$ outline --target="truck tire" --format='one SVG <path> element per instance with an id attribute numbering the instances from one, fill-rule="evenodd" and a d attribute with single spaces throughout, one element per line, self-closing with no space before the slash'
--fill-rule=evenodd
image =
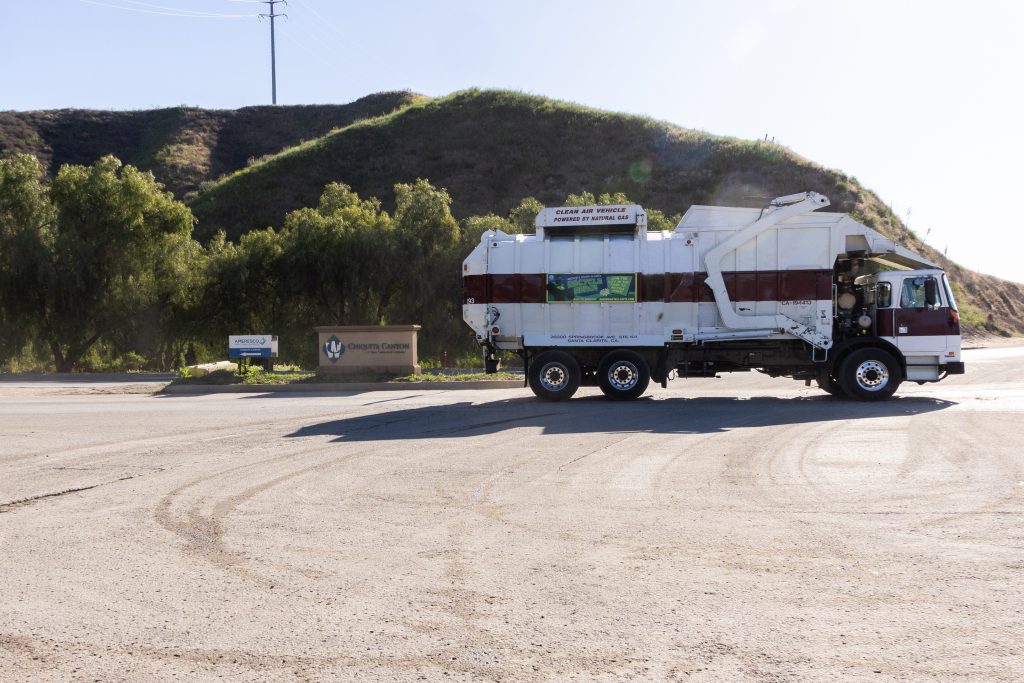
<path id="1" fill-rule="evenodd" d="M 572 397 L 580 386 L 581 378 L 581 369 L 576 360 L 570 354 L 560 351 L 545 351 L 530 361 L 529 372 L 529 384 L 535 395 L 542 399 L 550 401 L 557 401 L 566 400 Z"/>
<path id="2" fill-rule="evenodd" d="M 641 355 L 631 351 L 613 351 L 605 356 L 599 365 L 597 375 L 598 384 L 607 398 L 614 400 L 632 400 L 642 395 L 647 388 L 650 380 L 650 371 L 647 363 Z"/>
<path id="3" fill-rule="evenodd" d="M 818 374 L 816 381 L 820 389 L 833 396 L 845 398 L 846 394 L 836 378 L 825 369 Z"/>
<path id="4" fill-rule="evenodd" d="M 838 377 L 840 386 L 847 395 L 857 400 L 868 401 L 886 400 L 894 394 L 902 380 L 902 372 L 899 364 L 891 354 L 883 350 L 874 348 L 866 348 L 853 351 L 841 364 Z"/>

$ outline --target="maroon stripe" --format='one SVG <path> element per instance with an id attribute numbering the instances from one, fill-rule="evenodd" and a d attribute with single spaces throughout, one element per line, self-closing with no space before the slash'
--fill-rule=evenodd
<path id="1" fill-rule="evenodd" d="M 487 275 L 463 275 L 463 293 L 464 303 L 487 303 Z"/>
<path id="2" fill-rule="evenodd" d="M 933 336 L 956 335 L 961 334 L 959 322 L 954 321 L 949 308 L 925 309 L 897 308 L 899 309 L 880 309 L 877 314 L 877 335 L 885 337 L 902 336 Z M 899 326 L 904 326 L 908 329 L 906 333 L 893 334 Z M 894 326 L 894 313 L 896 322 Z"/>
<path id="3" fill-rule="evenodd" d="M 741 301 L 828 300 L 832 298 L 832 270 L 794 270 L 790 271 L 739 271 L 723 272 L 723 278 L 731 300 Z M 546 274 L 490 274 L 464 276 L 464 302 L 485 303 L 546 303 Z M 706 284 L 707 273 L 687 273 L 639 274 L 637 290 L 639 302 L 656 301 L 702 303 L 714 302 L 714 295 Z"/>

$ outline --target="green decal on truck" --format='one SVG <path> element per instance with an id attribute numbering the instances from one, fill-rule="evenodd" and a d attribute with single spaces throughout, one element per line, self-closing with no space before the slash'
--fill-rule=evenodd
<path id="1" fill-rule="evenodd" d="M 637 278 L 636 272 L 623 274 L 547 274 L 547 303 L 568 303 L 637 302 L 636 282 Z"/>

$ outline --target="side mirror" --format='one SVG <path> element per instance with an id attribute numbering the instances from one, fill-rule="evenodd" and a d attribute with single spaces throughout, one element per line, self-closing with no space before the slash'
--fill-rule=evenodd
<path id="1" fill-rule="evenodd" d="M 938 296 L 937 283 L 934 278 L 927 278 L 924 283 L 925 287 L 925 302 L 928 308 L 934 307 L 939 303 Z"/>
<path id="2" fill-rule="evenodd" d="M 890 308 L 892 304 L 891 299 L 891 285 L 888 283 L 880 283 L 877 285 L 876 296 L 876 307 L 885 309 Z"/>

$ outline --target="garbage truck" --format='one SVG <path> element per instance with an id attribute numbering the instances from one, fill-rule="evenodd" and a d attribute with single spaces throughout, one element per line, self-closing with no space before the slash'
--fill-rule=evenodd
<path id="1" fill-rule="evenodd" d="M 812 383 L 832 395 L 867 401 L 888 399 L 903 382 L 931 383 L 962 372 L 960 319 L 951 283 L 940 267 L 845 214 L 821 211 L 830 205 L 828 198 L 814 191 L 775 198 L 760 208 L 691 205 L 673 231 L 648 231 L 646 212 L 638 205 L 555 207 L 539 211 L 534 235 L 487 231 L 463 263 L 463 315 L 482 350 L 487 372 L 497 371 L 501 351 L 514 352 L 523 358 L 527 383 L 539 398 L 556 401 L 571 398 L 581 385 L 598 386 L 608 398 L 627 400 L 644 395 L 651 380 L 666 387 L 668 380 L 753 370 Z"/>

